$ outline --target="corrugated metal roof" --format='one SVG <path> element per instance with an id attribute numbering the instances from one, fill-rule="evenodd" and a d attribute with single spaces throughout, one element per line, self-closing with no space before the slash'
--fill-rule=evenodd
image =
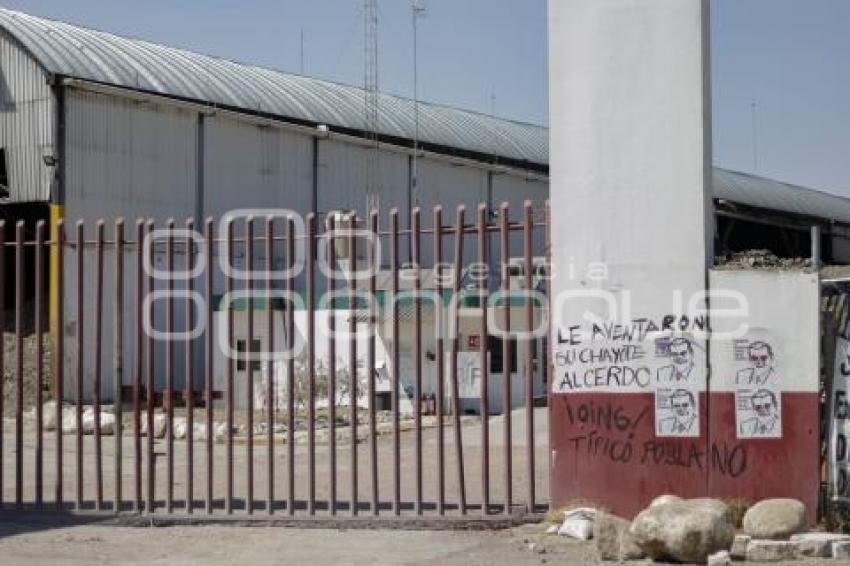
<path id="1" fill-rule="evenodd" d="M 0 8 L 0 26 L 18 40 L 50 73 L 275 115 L 281 117 L 356 130 L 364 129 L 364 92 L 360 88 L 244 64 L 41 18 Z M 546 166 L 549 160 L 548 128 L 420 101 L 420 139 L 427 143 Z M 716 168 L 714 175 L 714 197 L 756 207 L 846 222 L 850 222 L 850 199 L 747 174 Z M 414 135 L 414 103 L 411 99 L 381 94 L 380 134 L 410 140 Z"/>
<path id="2" fill-rule="evenodd" d="M 61 22 L 36 17 L 19 12 L 1 9 L 0 25 L 20 41 L 49 72 L 56 74 L 290 118 L 356 130 L 364 130 L 364 90 L 359 88 L 239 63 L 134 39 L 130 39 Z M 545 127 L 507 120 L 436 104 L 419 103 L 421 142 L 542 165 L 548 162 L 548 132 Z M 379 134 L 413 140 L 415 130 L 414 101 L 405 98 L 382 94 Z"/>
<path id="3" fill-rule="evenodd" d="M 714 198 L 727 200 L 736 203 L 766 209 L 843 222 L 850 222 L 850 199 L 827 193 L 762 177 L 715 167 L 714 171 L 713 192 Z"/>

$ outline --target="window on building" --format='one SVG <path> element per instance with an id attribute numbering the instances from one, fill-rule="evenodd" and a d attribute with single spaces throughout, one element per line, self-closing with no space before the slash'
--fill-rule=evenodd
<path id="1" fill-rule="evenodd" d="M 236 346 L 237 354 L 237 362 L 236 367 L 237 371 L 246 371 L 247 366 L 246 359 L 246 352 L 247 340 L 237 340 Z M 258 339 L 251 340 L 251 346 L 249 354 L 256 358 L 262 351 L 261 341 Z M 251 371 L 261 371 L 261 363 L 257 358 L 251 362 Z"/>
<path id="2" fill-rule="evenodd" d="M 10 196 L 7 163 L 6 152 L 5 148 L 0 148 L 0 198 L 7 198 Z"/>
<path id="3" fill-rule="evenodd" d="M 490 373 L 504 373 L 503 347 L 504 341 L 496 336 L 488 336 L 488 348 L 490 355 Z M 513 373 L 517 371 L 517 344 L 515 339 L 510 339 L 510 372 Z"/>

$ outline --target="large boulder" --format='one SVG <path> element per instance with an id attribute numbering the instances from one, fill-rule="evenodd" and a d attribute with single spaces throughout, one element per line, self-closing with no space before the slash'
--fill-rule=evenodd
<path id="1" fill-rule="evenodd" d="M 760 502 L 748 509 L 743 520 L 743 528 L 745 533 L 755 539 L 786 540 L 795 534 L 802 532 L 806 529 L 805 507 L 802 502 L 792 499 L 768 499 Z"/>
<path id="2" fill-rule="evenodd" d="M 597 512 L 594 527 L 594 536 L 596 548 L 601 560 L 608 561 L 634 560 L 643 558 L 645 555 L 636 542 L 633 535 L 629 531 L 630 521 L 607 513 Z"/>
<path id="3" fill-rule="evenodd" d="M 729 549 L 735 536 L 735 527 L 728 506 L 719 500 L 711 499 L 691 499 L 658 504 L 641 512 L 634 520 L 629 531 L 635 538 L 637 544 L 652 560 L 672 560 L 691 563 L 705 563 L 709 556 L 719 551 Z"/>

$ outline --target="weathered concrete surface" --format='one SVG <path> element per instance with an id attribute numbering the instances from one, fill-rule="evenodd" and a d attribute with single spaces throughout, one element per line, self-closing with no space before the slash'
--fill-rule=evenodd
<path id="1" fill-rule="evenodd" d="M 730 555 L 732 559 L 741 561 L 746 559 L 747 546 L 751 540 L 751 537 L 747 535 L 736 535 L 730 550 Z"/>
<path id="2" fill-rule="evenodd" d="M 832 557 L 832 546 L 834 542 L 846 542 L 850 541 L 850 535 L 831 533 L 813 532 L 793 535 L 790 540 L 795 543 L 797 547 L 797 551 L 799 556 L 823 558 L 828 558 Z"/>
<path id="3" fill-rule="evenodd" d="M 764 540 L 751 540 L 747 549 L 747 560 L 753 562 L 773 562 L 785 560 L 794 560 L 797 556 L 797 549 L 796 544 L 790 541 Z"/>

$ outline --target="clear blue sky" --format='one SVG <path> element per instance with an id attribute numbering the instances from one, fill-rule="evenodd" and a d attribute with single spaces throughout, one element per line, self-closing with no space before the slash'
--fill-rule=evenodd
<path id="1" fill-rule="evenodd" d="M 758 173 L 784 180 L 850 196 L 850 0 L 712 0 L 715 163 L 743 171 L 754 171 L 752 103 L 757 103 Z M 362 0 L 143 0 L 0 0 L 3 6 L 224 57 L 296 72 L 300 70 L 300 33 L 304 30 L 306 74 L 353 84 L 363 83 Z M 546 123 L 548 114 L 546 0 L 429 0 L 427 17 L 420 21 L 420 95 L 423 99 L 488 112 L 529 122 Z M 380 0 L 380 85 L 384 91 L 410 96 L 413 86 L 410 0 Z"/>

